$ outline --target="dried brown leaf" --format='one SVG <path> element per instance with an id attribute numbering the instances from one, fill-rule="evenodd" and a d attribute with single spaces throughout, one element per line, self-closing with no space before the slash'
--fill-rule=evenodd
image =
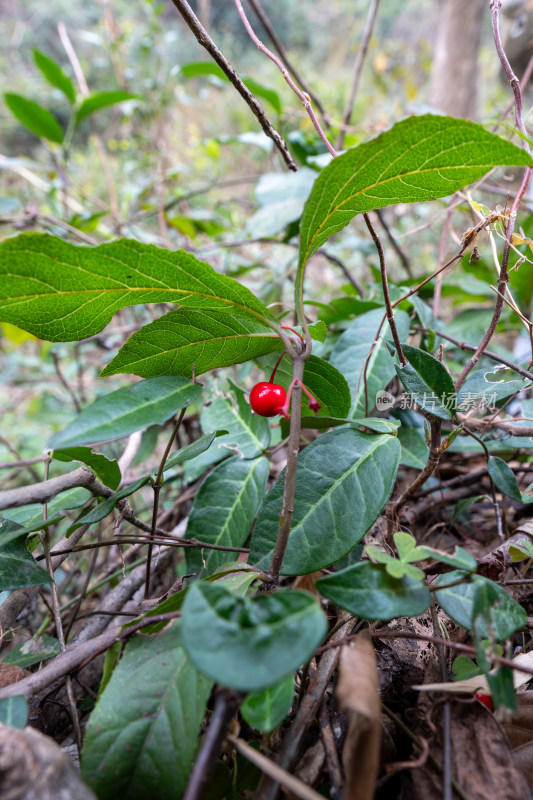
<path id="1" fill-rule="evenodd" d="M 364 630 L 351 645 L 345 645 L 342 650 L 339 667 L 339 678 L 337 693 L 340 707 L 348 712 L 348 732 L 343 749 L 342 759 L 346 778 L 346 783 L 343 796 L 344 800 L 372 800 L 379 768 L 380 750 L 380 727 L 381 705 L 378 688 L 378 680 L 376 656 L 372 642 L 368 633 Z"/>

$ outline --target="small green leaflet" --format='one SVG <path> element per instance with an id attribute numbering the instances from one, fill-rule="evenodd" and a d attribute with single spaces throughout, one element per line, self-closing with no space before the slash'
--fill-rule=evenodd
<path id="1" fill-rule="evenodd" d="M 45 54 L 35 49 L 33 53 L 35 64 L 48 82 L 53 86 L 63 92 L 70 102 L 74 103 L 76 99 L 76 94 L 74 86 L 72 82 L 55 61 Z"/>
<path id="2" fill-rule="evenodd" d="M 253 293 L 235 280 L 218 273 L 211 267 L 183 250 L 171 251 L 125 239 L 93 247 L 74 245 L 47 234 L 23 234 L 5 240 L 0 246 L 0 318 L 49 341 L 69 341 L 81 339 L 97 333 L 105 327 L 116 311 L 127 306 L 150 303 L 169 302 L 182 306 L 225 311 L 236 316 L 255 319 L 266 325 L 272 325 L 273 316 Z"/>
<path id="3" fill-rule="evenodd" d="M 63 141 L 63 132 L 59 123 L 54 115 L 38 104 L 20 95 L 13 93 L 5 93 L 4 96 L 6 104 L 9 109 L 18 120 L 22 124 L 35 135 L 59 144 Z"/>
<path id="4" fill-rule="evenodd" d="M 445 420 L 450 420 L 455 412 L 456 400 L 455 388 L 451 378 L 445 366 L 430 354 L 416 347 L 405 345 L 403 347 L 404 354 L 409 363 L 404 366 L 395 365 L 396 372 L 405 388 L 417 405 L 432 415 Z"/>
<path id="5" fill-rule="evenodd" d="M 293 701 L 294 691 L 294 677 L 290 675 L 277 685 L 259 692 L 251 693 L 245 699 L 240 708 L 240 713 L 249 725 L 263 732 L 269 733 L 281 724 L 289 712 Z"/>
<path id="6" fill-rule="evenodd" d="M 19 537 L 24 529 L 16 523 L 0 517 L 0 591 L 39 585 L 53 582 L 48 573 L 38 565 L 26 547 L 24 539 L 19 538 L 13 538 L 7 541 L 9 534 Z"/>

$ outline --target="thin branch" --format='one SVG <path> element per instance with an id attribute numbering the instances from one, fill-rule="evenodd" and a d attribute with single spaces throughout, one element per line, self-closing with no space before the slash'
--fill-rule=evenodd
<path id="1" fill-rule="evenodd" d="M 375 210 L 375 212 L 383 228 L 391 246 L 394 250 L 407 273 L 410 279 L 414 277 L 412 271 L 409 259 L 403 250 L 399 245 L 386 220 L 382 209 Z"/>
<path id="2" fill-rule="evenodd" d="M 256 117 L 266 135 L 273 140 L 289 169 L 297 172 L 297 166 L 291 156 L 286 143 L 269 121 L 262 107 L 251 92 L 246 87 L 234 69 L 213 41 L 194 13 L 186 0 L 171 0 L 196 38 L 200 45 L 204 47 L 219 66 L 248 105 Z"/>
<path id="3" fill-rule="evenodd" d="M 490 351 L 484 350 L 482 355 L 496 362 L 506 366 L 529 380 L 533 382 L 533 373 L 511 361 L 501 356 Z M 459 348 L 464 351 L 474 352 L 477 348 L 453 337 L 448 334 L 438 330 L 434 330 L 434 332 L 437 336 L 450 342 Z M 420 330 L 427 332 L 426 328 L 420 328 Z"/>
<path id="4" fill-rule="evenodd" d="M 288 70 L 293 75 L 295 80 L 310 97 L 321 114 L 324 115 L 324 109 L 318 97 L 312 91 L 303 78 L 298 72 L 296 68 L 291 62 L 270 20 L 258 0 L 249 0 L 250 4 L 264 28 L 271 40 L 273 45 L 277 51 Z"/>
<path id="5" fill-rule="evenodd" d="M 278 766 L 287 771 L 291 771 L 297 759 L 306 733 L 315 718 L 340 656 L 339 642 L 346 641 L 346 635 L 352 630 L 357 621 L 348 612 L 342 611 L 339 615 L 339 621 L 341 625 L 328 642 L 328 649 L 320 660 L 317 670 L 312 677 L 307 691 L 304 695 L 292 725 L 285 735 L 281 752 L 277 760 Z M 274 779 L 266 779 L 261 786 L 260 796 L 262 800 L 275 800 L 279 791 L 279 783 Z"/>
<path id="6" fill-rule="evenodd" d="M 315 128 L 321 139 L 331 154 L 335 157 L 337 153 L 324 133 L 312 107 L 309 95 L 301 91 L 292 79 L 283 62 L 259 40 L 252 28 L 247 18 L 242 5 L 241 0 L 234 0 L 239 14 L 250 37 L 259 50 L 265 54 L 269 59 L 273 61 L 280 70 L 286 82 L 301 101 Z"/>
<path id="7" fill-rule="evenodd" d="M 397 500 L 391 503 L 391 509 L 396 516 L 400 510 L 433 473 L 437 466 L 440 458 L 441 432 L 442 420 L 433 417 L 430 422 L 431 432 L 431 438 L 429 454 L 426 465 L 416 478 L 404 491 Z"/>
<path id="8" fill-rule="evenodd" d="M 203 800 L 214 767 L 217 760 L 226 731 L 238 706 L 238 694 L 225 688 L 220 688 L 216 696 L 215 705 L 208 729 L 203 741 L 201 749 L 197 757 L 185 792 L 182 800 Z"/>
<path id="9" fill-rule="evenodd" d="M 464 368 L 456 384 L 456 391 L 462 386 L 470 372 L 475 366 L 486 349 L 496 329 L 503 307 L 503 301 L 509 280 L 508 265 L 512 238 L 516 222 L 517 211 L 523 198 L 527 191 L 532 173 L 532 167 L 525 167 L 522 181 L 509 213 L 504 243 L 498 286 L 498 294 L 491 323 L 478 347 Z M 515 117 L 517 127 L 525 137 L 522 141 L 522 147 L 530 154 L 530 148 L 527 138 L 527 132 L 524 124 L 522 112 L 522 96 L 520 84 L 511 67 L 502 45 L 499 27 L 499 13 L 501 6 L 501 0 L 491 0 L 490 4 L 493 33 L 496 49 L 513 91 L 515 102 Z"/>
<path id="10" fill-rule="evenodd" d="M 388 284 L 387 274 L 384 251 L 380 240 L 373 226 L 368 214 L 364 212 L 363 216 L 365 223 L 372 237 L 378 252 L 383 292 L 386 309 L 386 315 L 394 342 L 396 351 L 402 367 L 407 366 L 408 362 L 404 354 L 393 313 L 393 307 L 391 301 Z"/>
<path id="11" fill-rule="evenodd" d="M 320 794 L 301 780 L 280 767 L 270 759 L 243 740 L 229 734 L 226 738 L 228 742 L 232 744 L 235 749 L 249 761 L 256 766 L 264 773 L 284 787 L 292 793 L 303 800 L 323 800 L 324 796 Z"/>
<path id="12" fill-rule="evenodd" d="M 351 89 L 347 103 L 344 112 L 343 119 L 343 123 L 337 144 L 337 150 L 341 150 L 344 144 L 345 132 L 345 128 L 350 125 L 353 110 L 363 67 L 375 21 L 379 4 L 379 0 L 371 0 L 368 11 L 362 38 L 361 44 L 358 50 L 354 65 L 354 71 Z"/>
<path id="13" fill-rule="evenodd" d="M 163 483 L 163 475 L 164 467 L 170 453 L 171 448 L 175 440 L 186 411 L 186 407 L 182 408 L 175 424 L 171 435 L 160 462 L 156 478 L 153 484 L 153 490 L 154 496 L 152 513 L 151 534 L 151 538 L 155 537 L 157 525 L 157 521 L 160 491 Z M 149 598 L 150 574 L 150 569 L 153 544 L 150 540 L 148 547 L 145 584 L 145 599 Z"/>

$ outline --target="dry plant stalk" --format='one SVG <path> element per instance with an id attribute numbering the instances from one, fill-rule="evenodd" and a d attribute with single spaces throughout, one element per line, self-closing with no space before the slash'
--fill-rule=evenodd
<path id="1" fill-rule="evenodd" d="M 337 691 L 340 708 L 348 712 L 348 732 L 343 749 L 342 758 L 346 779 L 343 800 L 373 800 L 380 759 L 381 719 L 381 704 L 378 687 L 377 663 L 373 644 L 367 630 L 358 635 L 353 644 L 344 646 L 341 653 Z"/>

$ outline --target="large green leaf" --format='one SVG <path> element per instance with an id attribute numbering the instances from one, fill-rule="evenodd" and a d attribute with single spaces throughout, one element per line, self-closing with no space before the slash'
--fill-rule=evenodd
<path id="1" fill-rule="evenodd" d="M 455 388 L 451 378 L 445 366 L 430 354 L 416 347 L 404 345 L 403 350 L 408 364 L 404 366 L 396 365 L 396 372 L 406 390 L 417 405 L 432 415 L 445 420 L 450 420 L 455 412 L 456 400 Z"/>
<path id="2" fill-rule="evenodd" d="M 284 680 L 272 687 L 259 692 L 251 693 L 247 696 L 240 708 L 240 713 L 249 725 L 263 732 L 269 733 L 281 724 L 289 712 L 292 705 L 294 694 L 294 677 L 290 675 Z"/>
<path id="3" fill-rule="evenodd" d="M 138 98 L 140 96 L 123 91 L 117 90 L 116 91 L 98 92 L 92 94 L 85 98 L 81 104 L 76 114 L 76 121 L 78 122 L 84 118 L 103 108 L 129 100 Z"/>
<path id="4" fill-rule="evenodd" d="M 243 460 L 237 456 L 224 461 L 210 473 L 198 491 L 189 518 L 185 537 L 198 539 L 211 544 L 237 547 L 242 546 L 248 536 L 254 519 L 264 494 L 269 473 L 269 463 L 267 459 Z M 186 551 L 187 565 L 187 572 L 201 575 L 210 574 L 220 565 L 230 560 L 234 554 L 222 551 L 190 549 Z"/>
<path id="5" fill-rule="evenodd" d="M 275 332 L 252 319 L 239 319 L 228 314 L 205 310 L 179 309 L 144 327 L 130 338 L 115 357 L 102 372 L 102 377 L 119 373 L 132 373 L 144 377 L 152 377 L 162 375 L 179 375 L 191 377 L 193 373 L 197 376 L 212 369 L 233 365 L 280 349 L 283 344 Z"/>
<path id="6" fill-rule="evenodd" d="M 396 437 L 388 435 L 369 435 L 348 429 L 337 429 L 313 441 L 299 456 L 292 527 L 281 571 L 284 575 L 307 574 L 334 563 L 348 553 L 362 538 L 376 520 L 391 495 L 399 462 L 400 445 Z M 249 562 L 263 569 L 268 569 L 277 537 L 285 474 L 282 474 L 263 502 L 253 533 Z"/>
<path id="7" fill-rule="evenodd" d="M 431 604 L 431 595 L 422 580 L 413 579 L 404 575 L 402 578 L 394 578 L 387 571 L 385 565 L 371 563 L 366 561 L 348 567 L 340 572 L 321 578 L 314 583 L 321 594 L 336 605 L 363 619 L 386 621 L 399 617 L 421 615 Z"/>
<path id="8" fill-rule="evenodd" d="M 316 599 L 305 591 L 281 589 L 272 594 L 246 598 L 236 597 L 218 584 L 197 582 L 190 588 L 183 606 L 182 617 L 184 645 L 192 661 L 200 671 L 217 682 L 242 691 L 258 691 L 275 685 L 309 660 L 327 631 L 327 621 Z"/>
<path id="9" fill-rule="evenodd" d="M 387 348 L 384 337 L 390 334 L 388 323 L 384 324 L 378 341 L 373 348 L 378 329 L 384 315 L 384 309 L 379 308 L 367 312 L 356 318 L 352 325 L 341 335 L 330 356 L 330 363 L 345 376 L 350 389 L 352 400 L 351 416 L 357 417 L 365 416 L 365 390 L 364 371 L 367 358 L 366 375 L 366 384 L 368 399 L 368 414 L 375 407 L 377 391 L 384 390 L 395 374 L 394 361 Z M 396 312 L 395 318 L 401 340 L 406 339 L 409 331 L 409 316 L 404 312 Z"/>
<path id="10" fill-rule="evenodd" d="M 261 455 L 269 445 L 271 437 L 269 421 L 265 418 L 253 413 L 243 391 L 230 381 L 230 391 L 214 399 L 211 404 L 203 409 L 200 422 L 203 431 L 207 432 L 225 429 L 228 433 L 217 438 L 213 446 L 205 453 L 187 463 L 184 471 L 188 480 L 194 480 L 202 474 L 207 466 L 222 460 L 236 450 L 243 459 L 251 459 Z"/>
<path id="11" fill-rule="evenodd" d="M 492 606 L 491 611 L 493 632 L 497 640 L 505 640 L 515 632 L 527 624 L 527 615 L 525 610 L 515 601 L 511 598 L 504 588 L 484 577 L 475 575 L 470 582 L 455 585 L 435 592 L 436 599 L 446 613 L 460 625 L 470 631 L 473 631 L 473 622 L 474 598 L 479 587 L 486 583 L 490 584 L 490 591 L 493 596 L 497 596 L 497 603 Z M 453 583 L 466 574 L 462 571 L 456 570 L 441 575 L 437 578 L 436 585 L 441 586 Z M 489 631 L 486 624 L 477 622 L 476 631 L 479 636 L 488 637 Z"/>
<path id="12" fill-rule="evenodd" d="M 49 83 L 56 88 L 63 92 L 70 102 L 74 103 L 76 99 L 76 94 L 74 86 L 72 82 L 55 61 L 40 51 L 34 49 L 33 53 L 35 64 Z"/>
<path id="13" fill-rule="evenodd" d="M 197 673 L 182 649 L 180 624 L 174 623 L 156 636 L 137 636 L 128 643 L 123 657 L 115 669 L 90 718 L 82 753 L 82 776 L 97 794 L 100 800 L 114 800 L 119 797 L 135 800 L 145 800 L 146 796 L 174 798 L 181 797 L 185 789 L 198 745 L 197 740 L 212 682 Z"/>
<path id="14" fill-rule="evenodd" d="M 38 585 L 52 582 L 48 573 L 38 565 L 26 547 L 25 542 L 19 538 L 3 543 L 6 534 L 13 533 L 19 535 L 23 529 L 18 524 L 7 519 L 0 518 L 0 526 L 2 535 L 0 539 L 0 583 L 0 591 Z"/>
<path id="15" fill-rule="evenodd" d="M 524 150 L 487 131 L 480 125 L 469 121 L 434 115 L 423 115 L 402 120 L 375 138 L 351 149 L 332 161 L 317 178 L 305 207 L 301 222 L 300 265 L 304 265 L 313 253 L 357 214 L 393 204 L 421 202 L 447 196 L 480 178 L 493 167 L 506 165 L 521 166 L 533 166 L 533 160 Z"/>
<path id="16" fill-rule="evenodd" d="M 95 442 L 116 439 L 153 424 L 161 424 L 167 420 L 177 411 L 193 402 L 201 392 L 203 386 L 189 382 L 184 378 L 172 376 L 152 378 L 112 392 L 100 398 L 85 409 L 81 413 L 69 426 L 52 437 L 49 447 L 62 449 Z"/>
<path id="17" fill-rule="evenodd" d="M 63 132 L 59 123 L 54 115 L 38 104 L 20 95 L 12 93 L 5 93 L 4 97 L 6 104 L 17 120 L 33 133 L 38 136 L 59 144 L 63 141 Z"/>
<path id="18" fill-rule="evenodd" d="M 0 319 L 14 324 L 41 338 L 53 341 L 69 341 L 91 336 L 104 328 L 118 309 L 131 305 L 151 303 L 170 302 L 183 306 L 227 311 L 236 316 L 252 317 L 267 324 L 273 319 L 271 314 L 250 291 L 233 279 L 219 274 L 211 267 L 183 250 L 171 251 L 125 239 L 95 247 L 79 246 L 45 234 L 24 234 L 4 240 L 0 248 Z"/>

